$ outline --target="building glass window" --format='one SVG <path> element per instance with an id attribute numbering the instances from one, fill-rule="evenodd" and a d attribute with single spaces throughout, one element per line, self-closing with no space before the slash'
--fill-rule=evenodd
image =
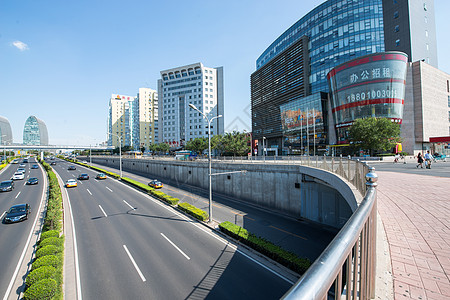
<path id="1" fill-rule="evenodd" d="M 400 39 L 397 39 L 395 42 L 396 47 L 400 46 Z"/>
<path id="2" fill-rule="evenodd" d="M 396 25 L 395 28 L 395 32 L 399 32 L 399 25 Z"/>
<path id="3" fill-rule="evenodd" d="M 397 11 L 394 12 L 394 17 L 395 19 L 399 17 L 399 12 Z"/>

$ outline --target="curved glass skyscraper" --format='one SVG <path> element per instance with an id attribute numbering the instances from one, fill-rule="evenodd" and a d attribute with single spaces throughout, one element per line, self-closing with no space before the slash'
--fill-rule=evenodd
<path id="1" fill-rule="evenodd" d="M 41 120 L 34 116 L 30 116 L 25 123 L 23 134 L 23 145 L 48 145 L 48 132 L 45 123 Z"/>
<path id="2" fill-rule="evenodd" d="M 8 145 L 12 144 L 13 140 L 11 127 L 9 122 L 7 118 L 0 116 L 0 145 Z"/>

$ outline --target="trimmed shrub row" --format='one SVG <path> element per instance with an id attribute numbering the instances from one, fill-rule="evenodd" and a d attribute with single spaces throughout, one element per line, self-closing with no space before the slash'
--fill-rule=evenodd
<path id="1" fill-rule="evenodd" d="M 200 209 L 199 209 L 192 205 L 188 203 L 185 202 L 183 203 L 178 204 L 178 208 L 183 211 L 192 216 L 202 221 L 205 221 L 209 219 L 209 215 L 204 211 Z"/>
<path id="2" fill-rule="evenodd" d="M 230 222 L 227 221 L 220 224 L 219 225 L 220 230 L 226 234 L 249 246 L 254 249 L 263 254 L 285 266 L 301 275 L 305 273 L 307 269 L 311 266 L 311 261 L 306 258 L 302 258 L 291 252 L 283 249 L 279 246 L 265 239 L 248 232 L 247 230 Z"/>
<path id="3" fill-rule="evenodd" d="M 40 161 L 47 173 L 49 181 L 49 194 L 47 208 L 47 213 L 44 222 L 43 231 L 41 234 L 40 239 L 37 245 L 36 258 L 32 265 L 31 271 L 28 275 L 25 282 L 27 288 L 24 294 L 24 299 L 28 300 L 47 299 L 63 299 L 62 282 L 63 284 L 63 266 L 64 244 L 64 236 L 59 237 L 62 223 L 62 198 L 60 186 L 56 176 L 51 167 L 47 163 Z"/>

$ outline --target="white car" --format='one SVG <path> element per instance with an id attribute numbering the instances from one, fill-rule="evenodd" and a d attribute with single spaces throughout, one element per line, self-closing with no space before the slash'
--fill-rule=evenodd
<path id="1" fill-rule="evenodd" d="M 17 173 L 25 173 L 26 172 L 25 168 L 18 168 L 16 172 Z"/>
<path id="2" fill-rule="evenodd" d="M 11 179 L 14 180 L 23 180 L 24 178 L 24 174 L 20 172 L 16 172 L 12 177 Z"/>

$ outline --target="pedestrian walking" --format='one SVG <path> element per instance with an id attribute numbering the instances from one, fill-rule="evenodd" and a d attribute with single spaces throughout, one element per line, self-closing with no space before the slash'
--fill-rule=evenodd
<path id="1" fill-rule="evenodd" d="M 424 160 L 422 154 L 419 152 L 417 156 L 417 161 L 418 165 L 417 163 L 416 167 L 417 169 L 420 165 L 421 168 L 423 168 L 423 164 Z"/>
<path id="2" fill-rule="evenodd" d="M 431 169 L 431 164 L 433 157 L 431 155 L 429 149 L 426 154 L 425 152 L 425 156 L 424 154 L 426 168 Z"/>

